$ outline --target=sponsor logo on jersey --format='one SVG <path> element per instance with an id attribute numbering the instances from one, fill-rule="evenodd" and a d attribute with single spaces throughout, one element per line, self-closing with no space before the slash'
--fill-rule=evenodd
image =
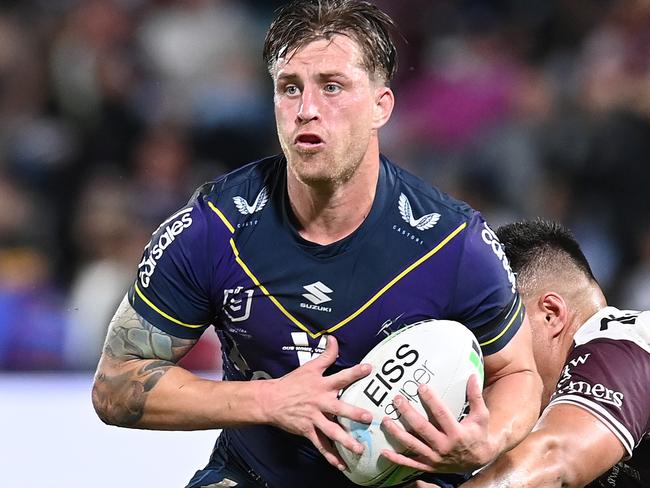
<path id="1" fill-rule="evenodd" d="M 300 366 L 317 357 L 325 350 L 327 338 L 323 335 L 316 346 L 309 345 L 309 339 L 306 332 L 292 332 L 291 334 L 293 345 L 286 345 L 282 347 L 282 351 L 295 351 L 297 355 L 298 361 Z"/>
<path id="2" fill-rule="evenodd" d="M 483 225 L 483 229 L 481 233 L 482 239 L 492 250 L 497 257 L 501 262 L 504 269 L 506 271 L 508 280 L 511 285 L 511 290 L 513 294 L 516 292 L 516 287 L 515 276 L 512 270 L 502 245 L 493 230 L 484 221 Z"/>
<path id="3" fill-rule="evenodd" d="M 587 363 L 591 353 L 587 353 L 571 360 L 565 366 L 557 386 L 555 396 L 577 394 L 589 397 L 601 403 L 605 403 L 621 409 L 623 403 L 624 393 L 613 390 L 600 383 L 590 383 L 586 381 L 578 380 L 572 380 L 572 369 Z"/>
<path id="4" fill-rule="evenodd" d="M 269 198 L 268 192 L 265 186 L 257 196 L 252 204 L 249 204 L 247 200 L 241 196 L 237 196 L 233 197 L 233 201 L 235 205 L 239 212 L 243 215 L 251 215 L 262 210 L 268 202 Z"/>
<path id="5" fill-rule="evenodd" d="M 569 381 L 562 389 L 558 391 L 558 394 L 580 394 L 591 398 L 601 403 L 605 403 L 616 407 L 621 408 L 623 404 L 624 393 L 610 389 L 600 383 L 593 384 L 585 381 Z"/>
<path id="6" fill-rule="evenodd" d="M 231 322 L 230 324 L 226 324 L 226 328 L 227 332 L 234 336 L 232 337 L 237 336 L 241 337 L 245 339 L 251 339 L 253 336 L 247 329 L 233 325 Z"/>
<path id="7" fill-rule="evenodd" d="M 320 305 L 333 300 L 328 295 L 329 293 L 333 293 L 333 290 L 320 281 L 306 285 L 303 288 L 309 292 L 301 295 L 312 303 L 307 303 L 301 302 L 299 307 L 303 308 L 325 312 L 330 312 L 333 310 L 329 307 L 323 306 Z"/>
<path id="8" fill-rule="evenodd" d="M 160 229 L 164 228 L 164 230 L 159 236 L 155 243 L 151 240 L 145 248 L 145 255 L 142 260 L 138 265 L 138 276 L 143 287 L 147 288 L 158 263 L 165 251 L 184 230 L 192 225 L 192 220 L 191 213 L 194 209 L 192 207 L 181 210 L 162 223 L 154 233 L 154 236 Z"/>
<path id="9" fill-rule="evenodd" d="M 619 465 L 621 465 L 621 463 L 620 463 L 613 466 L 607 477 L 607 482 L 610 486 L 615 487 L 617 484 L 617 479 L 619 475 L 620 471 Z"/>
<path id="10" fill-rule="evenodd" d="M 398 225 L 393 225 L 392 229 L 411 240 L 420 245 L 423 245 L 424 241 L 415 234 L 410 230 L 407 227 L 406 229 Z"/>
<path id="11" fill-rule="evenodd" d="M 430 229 L 437 224 L 441 216 L 439 213 L 432 213 L 426 214 L 416 219 L 413 214 L 412 208 L 410 202 L 404 193 L 401 192 L 398 203 L 398 208 L 402 219 L 410 225 L 410 227 L 423 231 Z"/>
<path id="12" fill-rule="evenodd" d="M 380 327 L 376 335 L 377 336 L 383 333 L 386 337 L 388 336 L 397 330 L 397 328 L 391 326 L 395 325 L 400 326 L 401 322 L 398 324 L 399 319 L 404 315 L 404 311 L 396 317 L 391 319 L 386 320 Z"/>

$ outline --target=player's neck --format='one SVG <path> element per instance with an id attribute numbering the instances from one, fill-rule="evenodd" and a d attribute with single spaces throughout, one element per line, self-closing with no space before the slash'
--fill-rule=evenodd
<path id="1" fill-rule="evenodd" d="M 302 237 L 311 242 L 324 245 L 330 244 L 345 238 L 356 230 L 364 221 L 370 212 L 374 200 L 379 174 L 379 157 L 375 161 L 362 163 L 351 178 L 344 182 L 338 182 L 331 185 L 311 186 L 300 181 L 288 172 L 288 190 L 291 207 L 297 223 L 298 231 Z"/>

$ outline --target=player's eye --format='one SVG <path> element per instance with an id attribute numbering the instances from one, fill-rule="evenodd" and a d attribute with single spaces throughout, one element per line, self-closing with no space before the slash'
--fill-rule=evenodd
<path id="1" fill-rule="evenodd" d="M 287 85 L 284 89 L 284 93 L 287 95 L 291 96 L 299 94 L 299 90 L 297 86 L 295 85 Z"/>
<path id="2" fill-rule="evenodd" d="M 341 86 L 335 83 L 327 83 L 324 87 L 324 91 L 327 93 L 332 94 L 337 93 L 341 90 Z"/>

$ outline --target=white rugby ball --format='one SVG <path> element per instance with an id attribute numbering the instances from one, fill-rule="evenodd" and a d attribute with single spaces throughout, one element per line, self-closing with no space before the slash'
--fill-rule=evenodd
<path id="1" fill-rule="evenodd" d="M 477 374 L 481 385 L 483 381 L 483 357 L 477 340 L 472 332 L 456 321 L 430 319 L 409 325 L 390 335 L 372 349 L 360 362 L 372 364 L 372 373 L 345 388 L 340 394 L 340 399 L 350 404 L 362 407 L 373 413 L 373 420 L 370 425 L 355 422 L 343 417 L 338 417 L 338 422 L 366 447 L 360 456 L 335 442 L 338 451 L 349 468 L 344 472 L 351 481 L 362 486 L 381 487 L 393 486 L 413 478 L 419 472 L 411 468 L 393 464 L 380 454 L 383 449 L 390 449 L 403 454 L 406 449 L 394 439 L 386 436 L 380 425 L 385 416 L 391 417 L 404 428 L 399 412 L 392 402 L 398 392 L 409 401 L 423 416 L 427 416 L 416 392 L 420 384 L 427 384 L 441 399 L 459 420 L 466 414 L 466 386 L 470 375 Z"/>

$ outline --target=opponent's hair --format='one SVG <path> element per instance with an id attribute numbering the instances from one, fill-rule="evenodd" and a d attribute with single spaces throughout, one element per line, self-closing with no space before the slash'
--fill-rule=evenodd
<path id="1" fill-rule="evenodd" d="M 287 53 L 318 39 L 330 40 L 335 34 L 346 35 L 358 43 L 362 52 L 362 64 L 373 80 L 379 75 L 387 85 L 396 71 L 397 57 L 395 45 L 391 36 L 391 31 L 397 29 L 391 17 L 370 2 L 355 0 L 294 0 L 278 10 L 276 18 L 269 27 L 264 44 L 263 57 L 271 74 L 278 59 Z"/>
<path id="2" fill-rule="evenodd" d="M 574 270 L 583 274 L 590 282 L 597 283 L 589 264 L 577 241 L 571 231 L 556 222 L 537 219 L 508 224 L 497 228 L 496 233 L 503 246 L 513 271 L 517 276 L 517 284 L 521 294 L 527 294 L 535 288 L 538 278 L 545 274 L 556 275 Z"/>

